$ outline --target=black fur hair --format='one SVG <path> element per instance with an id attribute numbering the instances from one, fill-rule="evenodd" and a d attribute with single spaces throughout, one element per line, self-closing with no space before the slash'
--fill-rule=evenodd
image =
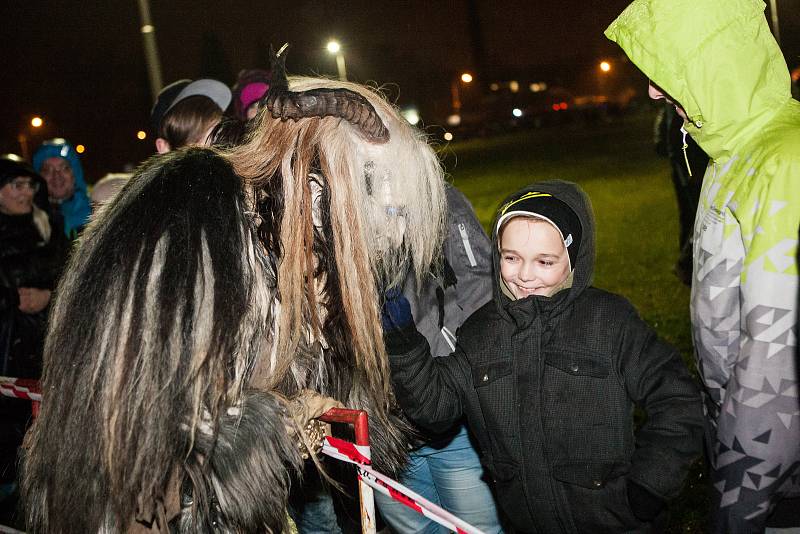
<path id="1" fill-rule="evenodd" d="M 176 465 L 188 458 L 204 420 L 214 428 L 224 428 L 227 407 L 237 404 L 255 361 L 269 346 L 274 277 L 246 210 L 241 181 L 224 158 L 209 149 L 189 149 L 151 158 L 88 227 L 58 289 L 45 349 L 42 410 L 27 439 L 28 450 L 22 483 L 30 532 L 124 532 L 136 518 L 143 519 L 165 499 L 169 478 Z M 286 501 L 256 504 L 282 510 Z M 276 420 L 273 430 L 282 436 L 286 432 Z M 281 499 L 279 488 L 270 495 Z"/>

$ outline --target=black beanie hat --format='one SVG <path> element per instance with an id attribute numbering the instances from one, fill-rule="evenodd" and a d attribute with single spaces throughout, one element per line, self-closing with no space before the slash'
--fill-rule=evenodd
<path id="1" fill-rule="evenodd" d="M 510 219 L 519 216 L 532 216 L 546 220 L 555 226 L 561 234 L 562 239 L 567 250 L 570 262 L 570 270 L 574 269 L 581 241 L 582 227 L 577 214 L 564 202 L 549 193 L 532 191 L 528 191 L 511 199 L 500 208 L 495 229 L 499 240 L 499 233 L 502 226 Z"/>
<path id="2" fill-rule="evenodd" d="M 39 182 L 43 182 L 43 180 L 34 170 L 30 165 L 21 158 L 13 154 L 4 154 L 0 156 L 0 187 L 20 176 L 27 176 L 32 178 Z"/>

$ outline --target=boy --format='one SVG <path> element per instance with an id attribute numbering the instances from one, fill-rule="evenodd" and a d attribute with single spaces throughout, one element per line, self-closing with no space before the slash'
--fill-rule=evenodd
<path id="1" fill-rule="evenodd" d="M 383 314 L 395 392 L 406 413 L 421 426 L 440 430 L 464 415 L 479 443 L 483 460 L 496 486 L 499 503 L 517 531 L 549 534 L 560 532 L 650 532 L 663 519 L 665 502 L 679 492 L 688 468 L 701 449 L 702 417 L 699 392 L 677 352 L 659 339 L 626 299 L 590 286 L 594 259 L 594 231 L 590 202 L 577 185 L 561 181 L 539 182 L 509 197 L 499 210 L 493 229 L 494 299 L 468 318 L 460 330 L 456 351 L 449 357 L 430 359 L 427 343 L 415 329 L 408 305 L 401 299 L 387 302 Z M 647 421 L 634 433 L 633 414 L 635 404 L 647 411 Z"/>

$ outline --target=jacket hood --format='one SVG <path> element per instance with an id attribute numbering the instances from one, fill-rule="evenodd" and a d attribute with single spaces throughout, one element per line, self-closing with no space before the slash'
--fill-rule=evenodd
<path id="1" fill-rule="evenodd" d="M 714 159 L 728 159 L 736 148 L 747 141 L 791 99 L 791 81 L 785 60 L 769 29 L 764 13 L 765 4 L 760 0 L 635 0 L 606 30 L 605 35 L 620 46 L 643 73 L 670 95 L 686 112 L 689 119 L 685 127 L 694 140 Z"/>
<path id="2" fill-rule="evenodd" d="M 66 160 L 70 164 L 75 180 L 75 191 L 73 197 L 61 203 L 61 211 L 64 217 L 64 228 L 66 235 L 70 236 L 73 230 L 81 227 L 87 222 L 91 212 L 91 208 L 87 192 L 87 188 L 81 163 L 74 147 L 63 139 L 58 138 L 44 142 L 33 155 L 33 165 L 35 170 L 40 173 L 44 161 L 52 157 L 60 157 Z"/>
<path id="3" fill-rule="evenodd" d="M 560 180 L 548 180 L 534 183 L 512 194 L 503 201 L 493 221 L 492 233 L 493 289 L 494 299 L 502 316 L 506 314 L 505 310 L 512 301 L 503 291 L 500 273 L 500 256 L 498 236 L 498 223 L 503 214 L 505 206 L 531 193 L 546 193 L 565 203 L 576 215 L 581 226 L 580 237 L 576 258 L 573 266 L 571 286 L 552 297 L 534 296 L 521 300 L 526 301 L 533 299 L 544 303 L 551 302 L 553 307 L 549 308 L 551 316 L 566 307 L 592 283 L 595 258 L 595 232 L 593 212 L 589 198 L 577 184 Z"/>

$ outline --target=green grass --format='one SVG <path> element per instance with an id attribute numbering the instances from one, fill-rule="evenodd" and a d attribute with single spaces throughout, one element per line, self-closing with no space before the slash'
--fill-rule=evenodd
<path id="1" fill-rule="evenodd" d="M 521 132 L 501 137 L 453 143 L 440 149 L 450 179 L 471 201 L 481 222 L 487 230 L 498 204 L 507 194 L 536 181 L 551 178 L 559 178 L 579 183 L 592 200 L 597 225 L 597 252 L 594 285 L 625 296 L 635 305 L 644 319 L 657 330 L 660 336 L 677 347 L 694 374 L 689 314 L 689 289 L 679 282 L 672 269 L 678 254 L 678 222 L 677 207 L 667 161 L 655 155 L 652 140 L 653 116 L 647 111 L 612 122 L 593 125 L 573 124 L 561 127 Z M 702 532 L 707 510 L 707 492 L 702 465 L 698 463 L 693 469 L 683 493 L 673 504 L 669 532 Z"/>

